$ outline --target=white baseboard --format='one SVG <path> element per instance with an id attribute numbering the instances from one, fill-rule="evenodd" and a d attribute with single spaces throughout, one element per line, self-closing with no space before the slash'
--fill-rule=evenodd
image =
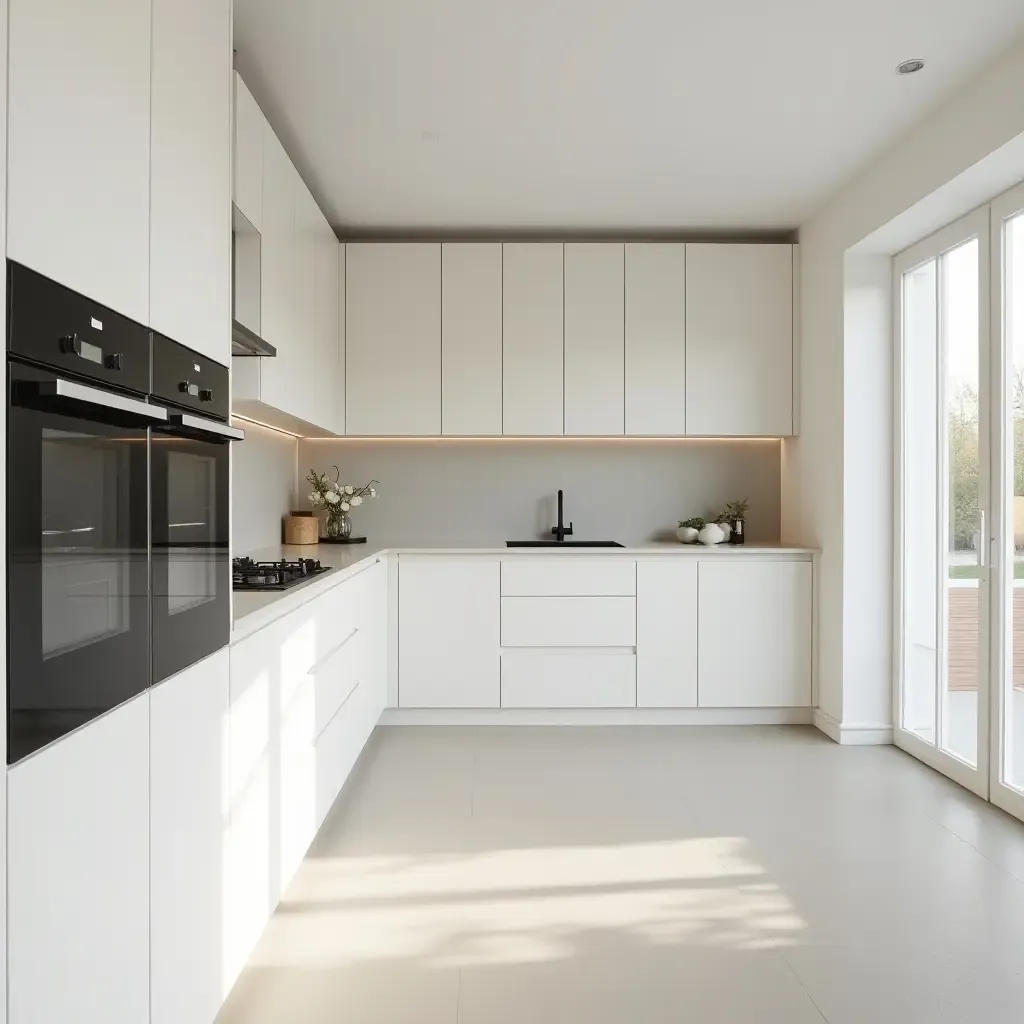
<path id="1" fill-rule="evenodd" d="M 813 724 L 833 741 L 843 745 L 887 745 L 893 743 L 893 726 L 884 724 L 853 723 L 849 724 L 841 723 L 821 710 L 814 710 Z"/>
<path id="2" fill-rule="evenodd" d="M 425 709 L 393 708 L 385 710 L 379 724 L 386 726 L 429 725 L 446 725 L 485 726 L 489 725 L 566 726 L 664 725 L 807 725 L 813 723 L 813 709 L 805 707 L 791 708 L 747 708 L 639 709 Z"/>

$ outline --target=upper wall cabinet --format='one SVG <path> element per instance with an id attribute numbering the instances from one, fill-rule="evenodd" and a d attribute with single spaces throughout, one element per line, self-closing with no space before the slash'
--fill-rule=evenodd
<path id="1" fill-rule="evenodd" d="M 312 364 L 315 403 L 314 421 L 333 433 L 344 434 L 344 341 L 340 326 L 341 306 L 344 298 L 340 293 L 344 274 L 343 251 L 330 225 L 318 214 L 314 228 L 315 287 L 314 292 L 314 350 Z"/>
<path id="2" fill-rule="evenodd" d="M 233 76 L 234 88 L 234 150 L 233 173 L 233 202 L 257 231 L 262 231 L 263 187 L 263 136 L 265 120 L 261 111 L 239 74 L 235 72 Z"/>
<path id="3" fill-rule="evenodd" d="M 501 435 L 502 429 L 502 243 L 470 243 L 443 243 L 441 261 L 441 315 L 442 433 L 448 435 Z"/>
<path id="4" fill-rule="evenodd" d="M 231 6 L 229 0 L 152 0 L 152 92 L 150 240 L 150 327 L 226 366 L 230 355 L 231 309 L 230 143 L 231 129 Z"/>
<path id="5" fill-rule="evenodd" d="M 441 431 L 441 245 L 437 243 L 359 243 L 346 245 L 346 411 L 347 433 L 357 435 L 438 435 Z"/>
<path id="6" fill-rule="evenodd" d="M 568 435 L 622 435 L 624 431 L 624 248 L 623 243 L 567 243 L 564 247 L 564 432 Z"/>
<path id="7" fill-rule="evenodd" d="M 148 324 L 150 276 L 150 138 L 151 0 L 10 0 L 9 11 L 8 201 L 7 256 L 141 323 Z M 200 117 L 205 147 L 209 112 L 189 109 L 188 116 Z"/>
<path id="8" fill-rule="evenodd" d="M 628 435 L 675 436 L 686 434 L 686 245 L 682 243 L 631 243 L 625 245 L 625 430 Z"/>
<path id="9" fill-rule="evenodd" d="M 793 432 L 793 246 L 788 244 L 688 244 L 686 248 L 686 433 L 692 435 L 726 436 L 741 435 L 787 435 Z"/>
<path id="10" fill-rule="evenodd" d="M 544 243 L 504 243 L 503 248 L 503 433 L 507 435 L 562 435 L 564 427 L 563 392 L 563 244 Z"/>

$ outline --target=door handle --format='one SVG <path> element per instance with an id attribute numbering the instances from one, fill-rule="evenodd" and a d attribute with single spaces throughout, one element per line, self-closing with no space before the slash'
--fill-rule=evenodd
<path id="1" fill-rule="evenodd" d="M 987 568 L 989 560 L 988 554 L 989 540 L 987 535 L 986 522 L 986 512 L 983 510 L 979 510 L 979 537 L 977 555 L 978 565 L 982 568 Z"/>
<path id="2" fill-rule="evenodd" d="M 124 395 L 89 386 L 73 381 L 58 378 L 52 381 L 40 382 L 37 386 L 37 394 L 41 397 L 58 398 L 77 402 L 88 405 L 130 413 L 154 422 L 166 422 L 168 418 L 167 409 Z"/>

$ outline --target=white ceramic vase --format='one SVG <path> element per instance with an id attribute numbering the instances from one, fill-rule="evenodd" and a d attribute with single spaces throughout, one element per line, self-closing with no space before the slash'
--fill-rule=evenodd
<path id="1" fill-rule="evenodd" d="M 722 543 L 726 538 L 726 534 L 720 525 L 712 523 L 707 525 L 698 533 L 698 539 L 701 544 L 708 546 L 712 546 Z"/>
<path id="2" fill-rule="evenodd" d="M 676 535 L 680 542 L 686 544 L 692 544 L 697 542 L 699 531 L 693 527 L 679 526 L 676 530 Z"/>
<path id="3" fill-rule="evenodd" d="M 717 525 L 722 530 L 725 536 L 724 537 L 725 542 L 728 542 L 732 531 L 732 526 L 730 522 L 720 521 L 714 525 Z"/>

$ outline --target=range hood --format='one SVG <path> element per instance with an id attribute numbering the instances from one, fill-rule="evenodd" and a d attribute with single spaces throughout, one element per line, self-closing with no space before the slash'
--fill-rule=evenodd
<path id="1" fill-rule="evenodd" d="M 272 357 L 277 355 L 276 348 L 237 320 L 233 318 L 232 325 L 232 356 L 249 356 Z"/>

